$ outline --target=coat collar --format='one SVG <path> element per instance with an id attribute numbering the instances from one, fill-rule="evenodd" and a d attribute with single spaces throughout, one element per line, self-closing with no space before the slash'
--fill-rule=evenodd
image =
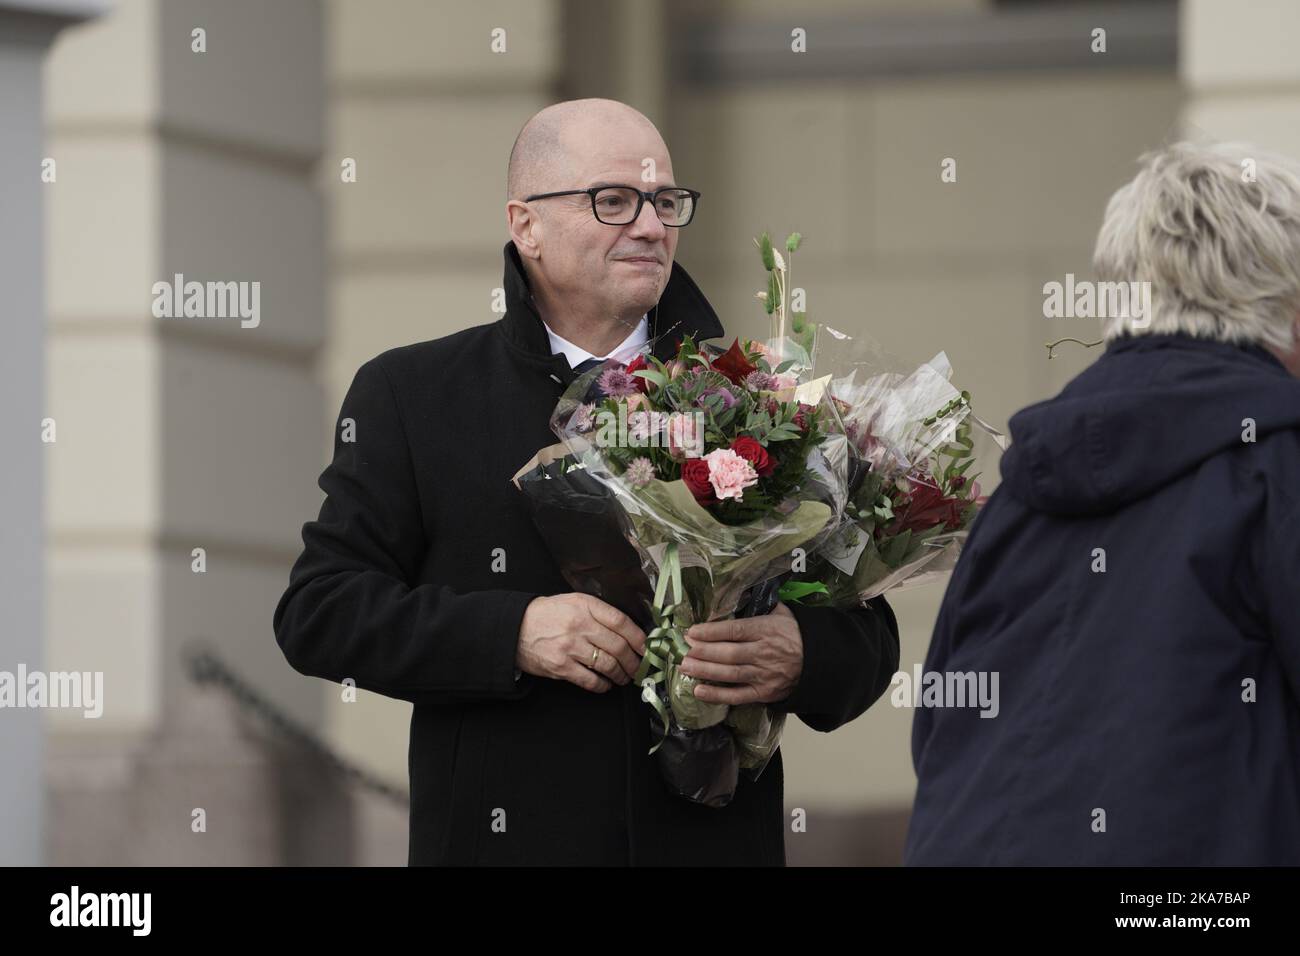
<path id="1" fill-rule="evenodd" d="M 1190 349 L 1216 353 L 1228 359 L 1240 358 L 1243 353 L 1272 366 L 1277 370 L 1286 373 L 1286 368 L 1277 356 L 1262 346 L 1254 343 L 1232 343 L 1192 336 L 1185 333 L 1128 333 L 1109 340 L 1106 345 L 1106 353 L 1132 351 L 1147 351 L 1159 349 Z"/>
<path id="2" fill-rule="evenodd" d="M 724 329 L 713 308 L 683 267 L 674 261 L 669 280 L 658 304 L 649 313 L 649 337 L 653 344 L 653 354 L 665 361 L 674 354 L 678 340 L 689 334 L 698 342 L 724 335 Z M 497 324 L 512 349 L 524 359 L 544 367 L 567 383 L 573 376 L 563 355 L 551 353 L 546 329 L 535 307 L 520 257 L 512 241 L 508 241 L 504 248 L 504 287 L 507 313 Z"/>

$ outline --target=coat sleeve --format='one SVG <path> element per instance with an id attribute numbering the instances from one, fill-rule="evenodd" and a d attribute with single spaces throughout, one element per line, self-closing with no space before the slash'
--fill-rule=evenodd
<path id="1" fill-rule="evenodd" d="M 352 435 L 336 427 L 333 459 L 318 479 L 326 496 L 317 519 L 302 527 L 303 550 L 290 572 L 289 583 L 274 612 L 275 639 L 291 666 L 303 674 L 338 682 L 351 678 L 357 687 L 411 702 L 450 703 L 476 699 L 524 697 L 532 685 L 531 674 L 516 679 L 515 662 L 519 629 L 526 606 L 537 595 L 503 589 L 461 593 L 430 583 L 415 585 L 428 547 L 409 447 L 392 387 L 379 358 L 360 367 L 342 404 L 339 426 L 350 425 Z"/>
<path id="2" fill-rule="evenodd" d="M 804 658 L 801 675 L 789 697 L 770 706 L 779 712 L 794 713 L 809 727 L 822 732 L 829 732 L 861 715 L 884 692 L 897 668 L 900 654 L 899 632 L 895 614 L 882 596 L 869 601 L 865 607 L 849 610 L 792 604 L 788 605 L 800 627 Z"/>

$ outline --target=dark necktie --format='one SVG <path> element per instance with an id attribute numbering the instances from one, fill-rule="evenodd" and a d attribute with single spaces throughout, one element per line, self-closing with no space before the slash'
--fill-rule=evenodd
<path id="1" fill-rule="evenodd" d="M 574 369 L 575 374 L 581 374 L 586 371 L 603 363 L 606 359 L 594 358 L 590 358 L 579 363 Z"/>

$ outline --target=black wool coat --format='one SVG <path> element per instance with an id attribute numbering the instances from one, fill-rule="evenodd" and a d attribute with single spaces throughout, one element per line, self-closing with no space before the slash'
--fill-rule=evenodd
<path id="1" fill-rule="evenodd" d="M 779 750 L 757 781 L 742 778 L 732 803 L 721 809 L 692 804 L 666 790 L 654 759 L 647 707 L 632 684 L 593 694 L 567 682 L 515 674 L 517 639 L 525 608 L 534 597 L 569 592 L 510 477 L 540 448 L 555 442 L 548 417 L 573 374 L 563 356 L 553 355 L 513 243 L 505 244 L 506 314 L 500 321 L 384 352 L 360 366 L 342 404 L 332 460 L 318 480 L 326 496 L 317 519 L 303 525 L 304 547 L 274 613 L 275 638 L 290 664 L 300 672 L 414 703 L 409 745 L 410 807 L 409 864 L 784 865 L 783 774 Z M 887 687 L 899 656 L 897 624 L 887 604 L 879 599 L 860 611 L 791 607 L 801 629 L 806 660 L 794 693 L 776 706 L 827 732 L 860 715 Z M 661 356 L 685 333 L 708 340 L 724 334 L 715 312 L 685 270 L 675 264 L 649 331 Z"/>

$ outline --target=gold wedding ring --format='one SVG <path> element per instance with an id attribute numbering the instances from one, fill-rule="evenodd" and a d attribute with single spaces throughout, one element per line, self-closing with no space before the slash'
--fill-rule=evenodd
<path id="1" fill-rule="evenodd" d="M 594 648 L 590 664 L 588 665 L 590 668 L 594 668 L 600 652 L 598 648 Z"/>

